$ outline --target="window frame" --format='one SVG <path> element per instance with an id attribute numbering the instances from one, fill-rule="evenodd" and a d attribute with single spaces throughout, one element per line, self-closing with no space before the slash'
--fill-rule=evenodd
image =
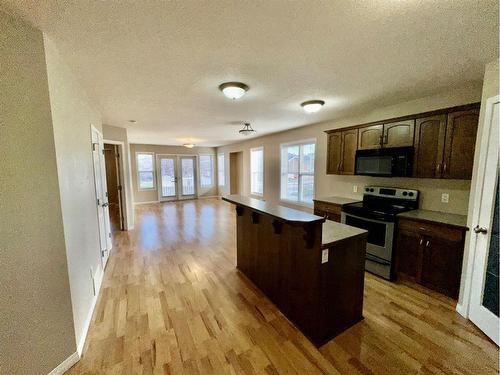
<path id="1" fill-rule="evenodd" d="M 264 179 L 264 174 L 265 176 L 264 169 L 264 146 L 258 146 L 260 147 L 255 147 L 250 149 L 250 194 L 254 196 L 261 197 L 263 197 L 264 193 L 264 184 L 265 186 Z M 262 166 L 261 170 L 262 176 L 262 191 L 261 193 L 252 191 L 253 184 L 252 183 L 253 172 L 252 169 L 252 152 L 254 152 L 255 151 L 261 151 L 262 153 Z"/>
<path id="2" fill-rule="evenodd" d="M 156 166 L 155 153 L 153 152 L 148 152 L 136 151 L 136 160 L 135 158 L 136 164 L 136 169 L 137 187 L 138 191 L 155 191 L 156 189 Z M 152 171 L 141 171 L 139 168 L 139 163 L 138 161 L 139 155 L 151 155 L 152 161 Z M 151 172 L 153 175 L 153 187 L 149 188 L 143 188 L 141 187 L 140 178 L 140 173 L 143 172 Z"/>
<path id="3" fill-rule="evenodd" d="M 226 185 L 225 166 L 225 153 L 218 153 L 217 156 L 217 186 L 220 187 L 225 187 Z M 223 167 L 222 174 L 224 182 L 221 184 L 220 173 L 221 167 L 220 169 L 221 162 L 220 164 L 219 159 L 222 155 L 223 161 L 222 165 Z"/>
<path id="4" fill-rule="evenodd" d="M 287 203 L 301 206 L 312 207 L 314 203 L 315 192 L 316 186 L 316 174 L 317 166 L 316 168 L 317 142 L 317 138 L 312 138 L 303 140 L 288 142 L 280 144 L 280 150 L 279 148 L 280 156 L 280 201 Z M 288 168 L 285 173 L 282 168 L 283 162 L 283 147 L 291 147 L 293 146 L 299 146 L 299 156 L 298 173 L 297 171 L 298 179 L 298 189 L 297 200 L 288 199 L 283 197 L 283 178 L 284 174 L 288 175 Z M 314 169 L 314 173 L 301 173 L 300 155 L 302 146 L 314 144 L 314 164 L 313 162 Z M 305 176 L 303 175 L 313 176 L 313 194 L 311 202 L 301 200 L 300 196 L 301 186 L 301 176 Z"/>
<path id="5" fill-rule="evenodd" d="M 211 188 L 215 186 L 215 164 L 214 160 L 215 158 L 215 154 L 200 154 L 198 157 L 199 171 L 199 175 L 200 175 L 199 179 L 200 183 L 200 188 Z M 202 157 L 206 157 L 206 156 L 210 157 L 211 165 L 210 173 L 211 175 L 211 184 L 209 185 L 203 185 L 202 182 L 202 174 L 201 161 Z"/>

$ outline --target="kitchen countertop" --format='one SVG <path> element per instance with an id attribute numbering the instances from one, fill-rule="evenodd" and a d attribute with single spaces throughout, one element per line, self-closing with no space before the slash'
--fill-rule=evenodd
<path id="1" fill-rule="evenodd" d="M 322 236 L 322 248 L 327 248 L 339 241 L 349 238 L 361 235 L 365 235 L 368 233 L 366 230 L 347 225 L 332 221 L 328 220 L 323 223 Z"/>
<path id="2" fill-rule="evenodd" d="M 464 228 L 468 229 L 467 226 L 467 216 L 463 215 L 447 213 L 428 210 L 418 209 L 399 214 L 397 216 L 421 221 L 442 223 L 442 224 Z"/>
<path id="3" fill-rule="evenodd" d="M 360 200 L 358 199 L 354 199 L 341 197 L 335 196 L 331 196 L 329 197 L 316 198 L 312 200 L 314 201 L 328 203 L 339 205 L 341 206 L 347 204 L 351 203 L 360 202 Z"/>
<path id="4" fill-rule="evenodd" d="M 314 215 L 310 213 L 294 209 L 266 202 L 265 201 L 248 197 L 239 195 L 228 195 L 221 198 L 226 201 L 240 206 L 247 207 L 263 214 L 267 214 L 277 219 L 286 221 L 292 224 L 301 224 L 326 221 L 323 217 Z"/>

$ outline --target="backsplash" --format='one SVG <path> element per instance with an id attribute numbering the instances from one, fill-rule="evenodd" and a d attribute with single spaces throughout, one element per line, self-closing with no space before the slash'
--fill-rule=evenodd
<path id="1" fill-rule="evenodd" d="M 363 190 L 365 186 L 386 186 L 420 190 L 420 195 L 419 208 L 429 210 L 467 215 L 469 194 L 471 184 L 469 180 L 418 179 L 414 178 L 387 178 L 360 176 L 327 175 L 323 178 L 323 183 L 319 185 L 316 193 L 317 197 L 336 196 L 347 197 L 361 199 L 363 194 Z M 450 195 L 448 203 L 442 203 L 442 193 Z M 357 192 L 352 191 L 354 186 L 357 186 Z"/>

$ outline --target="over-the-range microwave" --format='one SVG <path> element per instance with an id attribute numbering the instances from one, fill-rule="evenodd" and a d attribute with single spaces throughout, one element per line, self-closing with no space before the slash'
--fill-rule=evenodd
<path id="1" fill-rule="evenodd" d="M 359 175 L 387 177 L 408 177 L 412 176 L 413 161 L 414 151 L 414 147 L 399 147 L 395 148 L 385 148 L 365 150 L 360 150 L 356 151 L 355 168 L 355 174 Z"/>

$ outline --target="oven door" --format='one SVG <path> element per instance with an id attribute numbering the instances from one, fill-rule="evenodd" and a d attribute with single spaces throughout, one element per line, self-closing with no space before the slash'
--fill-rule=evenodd
<path id="1" fill-rule="evenodd" d="M 342 212 L 342 223 L 363 229 L 368 230 L 367 245 L 367 253 L 388 262 L 392 262 L 392 254 L 394 227 L 394 223 L 378 220 L 370 219 Z"/>

